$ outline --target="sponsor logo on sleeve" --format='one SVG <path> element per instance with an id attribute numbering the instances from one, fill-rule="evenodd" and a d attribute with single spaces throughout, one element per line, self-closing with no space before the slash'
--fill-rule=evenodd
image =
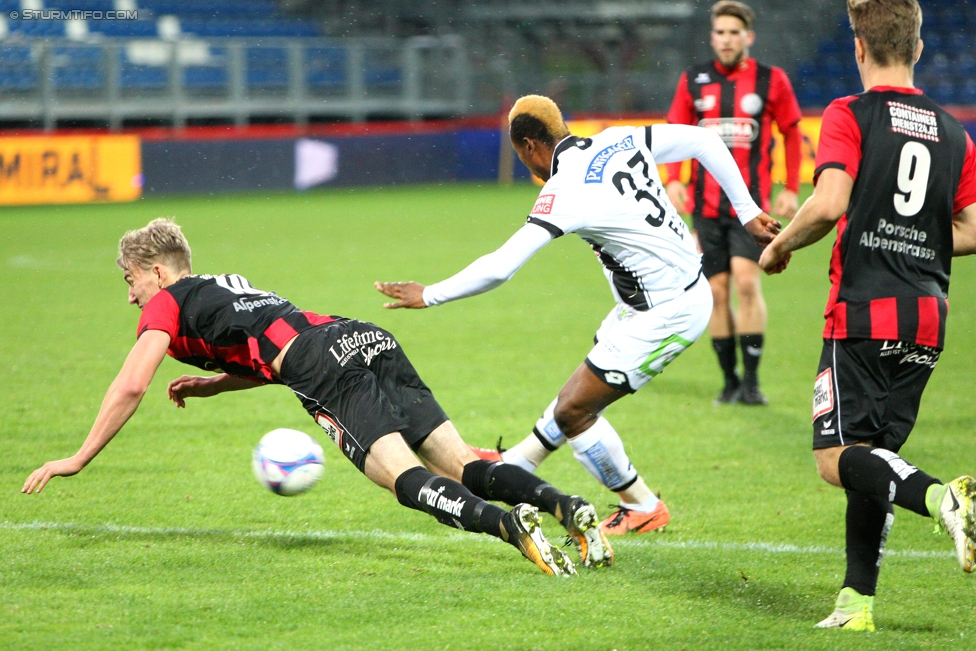
<path id="1" fill-rule="evenodd" d="M 823 415 L 831 412 L 834 408 L 834 398 L 832 368 L 827 368 L 817 376 L 814 387 L 813 400 L 813 421 Z"/>
<path id="2" fill-rule="evenodd" d="M 606 165 L 614 155 L 620 152 L 635 149 L 635 147 L 632 136 L 628 136 L 619 142 L 609 146 L 597 153 L 588 165 L 584 180 L 585 183 L 600 183 L 603 179 L 603 175 Z"/>
<path id="3" fill-rule="evenodd" d="M 551 212 L 554 204 L 555 194 L 541 194 L 538 198 L 530 214 L 536 214 L 549 215 Z"/>

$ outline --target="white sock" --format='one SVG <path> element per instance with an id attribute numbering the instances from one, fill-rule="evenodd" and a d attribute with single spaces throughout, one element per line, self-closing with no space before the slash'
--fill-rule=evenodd
<path id="1" fill-rule="evenodd" d="M 638 512 L 648 513 L 654 510 L 657 506 L 660 500 L 647 486 L 643 479 L 639 477 L 627 490 L 618 493 L 621 498 L 620 505 Z"/>
<path id="2" fill-rule="evenodd" d="M 518 451 L 518 446 L 505 451 L 501 455 L 502 462 L 509 464 L 516 465 L 531 473 L 537 468 L 538 464 L 528 459 Z M 527 439 L 518 445 L 525 443 L 529 440 Z M 534 438 L 533 435 L 528 438 Z"/>
<path id="3" fill-rule="evenodd" d="M 637 473 L 624 450 L 623 444 L 618 434 L 607 420 L 601 416 L 590 428 L 570 440 L 570 444 L 574 451 L 574 457 L 599 481 L 610 490 L 614 490 L 631 482 L 637 477 Z"/>
<path id="4" fill-rule="evenodd" d="M 556 449 L 565 443 L 567 439 L 559 429 L 554 420 L 554 410 L 557 400 L 553 400 L 538 420 L 533 433 L 511 448 L 502 453 L 502 460 L 507 463 L 518 465 L 531 473 Z M 546 440 L 546 446 L 541 442 L 540 437 Z"/>

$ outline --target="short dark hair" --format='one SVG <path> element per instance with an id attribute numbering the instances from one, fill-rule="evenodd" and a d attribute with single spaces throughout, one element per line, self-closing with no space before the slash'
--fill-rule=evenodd
<path id="1" fill-rule="evenodd" d="M 722 0 L 711 7 L 711 19 L 713 23 L 718 17 L 725 16 L 731 16 L 740 19 L 747 30 L 752 30 L 755 23 L 755 13 L 749 6 L 744 3 L 733 0 Z"/>
<path id="2" fill-rule="evenodd" d="M 903 63 L 910 67 L 914 65 L 922 21 L 922 12 L 917 0 L 847 0 L 847 8 L 851 27 L 857 37 L 863 41 L 869 54 L 875 63 L 883 67 L 896 63 Z"/>

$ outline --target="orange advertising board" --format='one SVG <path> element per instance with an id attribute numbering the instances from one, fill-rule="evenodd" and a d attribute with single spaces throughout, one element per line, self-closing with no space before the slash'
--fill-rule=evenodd
<path id="1" fill-rule="evenodd" d="M 78 136 L 37 136 L 0 138 L 0 205 L 46 204 L 132 201 L 141 196 L 143 182 L 139 136 L 129 135 L 82 135 Z"/>
<path id="2" fill-rule="evenodd" d="M 815 162 L 816 144 L 819 139 L 821 117 L 806 117 L 801 119 L 800 127 L 803 138 L 802 145 L 802 158 L 800 174 L 801 183 L 812 183 Z M 666 123 L 663 119 L 636 122 L 624 120 L 583 120 L 566 122 L 572 135 L 587 137 L 613 126 L 641 126 Z M 773 133 L 776 141 L 772 158 L 772 179 L 774 183 L 786 183 L 785 155 L 782 137 L 774 124 Z M 682 168 L 682 181 L 688 182 L 690 175 L 690 163 L 686 162 Z M 667 178 L 664 166 L 660 164 L 659 169 L 662 178 Z"/>

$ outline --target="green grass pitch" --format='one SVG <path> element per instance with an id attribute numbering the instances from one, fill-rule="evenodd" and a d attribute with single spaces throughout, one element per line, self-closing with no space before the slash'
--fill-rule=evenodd
<path id="1" fill-rule="evenodd" d="M 158 216 L 175 215 L 190 239 L 197 273 L 238 273 L 305 309 L 371 320 L 393 331 L 468 442 L 485 446 L 521 438 L 588 351 L 593 332 L 613 303 L 598 264 L 584 243 L 572 235 L 550 244 L 506 285 L 488 294 L 424 311 L 385 311 L 372 280 L 439 281 L 500 244 L 523 222 L 537 188 L 455 185 L 288 194 L 155 199 L 124 205 L 5 208 L 0 216 L 0 345 L 2 401 L 0 408 L 0 649 L 581 649 L 947 649 L 973 646 L 975 579 L 959 571 L 947 537 L 932 535 L 932 523 L 898 509 L 874 609 L 879 632 L 866 635 L 811 628 L 830 611 L 844 572 L 844 494 L 818 479 L 810 450 L 811 393 L 820 347 L 829 242 L 798 253 L 786 275 L 763 279 L 769 310 L 767 350 L 761 370 L 768 408 L 712 407 L 720 376 L 706 336 L 645 389 L 607 410 L 637 467 L 671 507 L 673 521 L 664 533 L 615 540 L 616 565 L 569 580 L 547 578 L 506 544 L 440 526 L 428 516 L 402 508 L 329 446 L 325 479 L 307 495 L 282 499 L 261 488 L 250 474 L 250 452 L 263 432 L 291 426 L 324 438 L 288 390 L 274 386 L 192 402 L 184 412 L 165 401 L 165 384 L 188 369 L 167 358 L 135 417 L 97 459 L 77 477 L 56 479 L 38 497 L 18 493 L 27 474 L 44 461 L 74 453 L 86 435 L 106 390 L 134 341 L 138 315 L 114 262 L 118 237 Z M 973 260 L 960 260 L 953 276 L 947 348 L 926 393 L 905 457 L 944 480 L 974 471 L 976 274 Z M 564 490 L 583 494 L 605 514 L 614 496 L 596 483 L 563 448 L 542 467 L 540 474 Z M 560 529 L 548 518 L 546 529 L 556 539 Z"/>

